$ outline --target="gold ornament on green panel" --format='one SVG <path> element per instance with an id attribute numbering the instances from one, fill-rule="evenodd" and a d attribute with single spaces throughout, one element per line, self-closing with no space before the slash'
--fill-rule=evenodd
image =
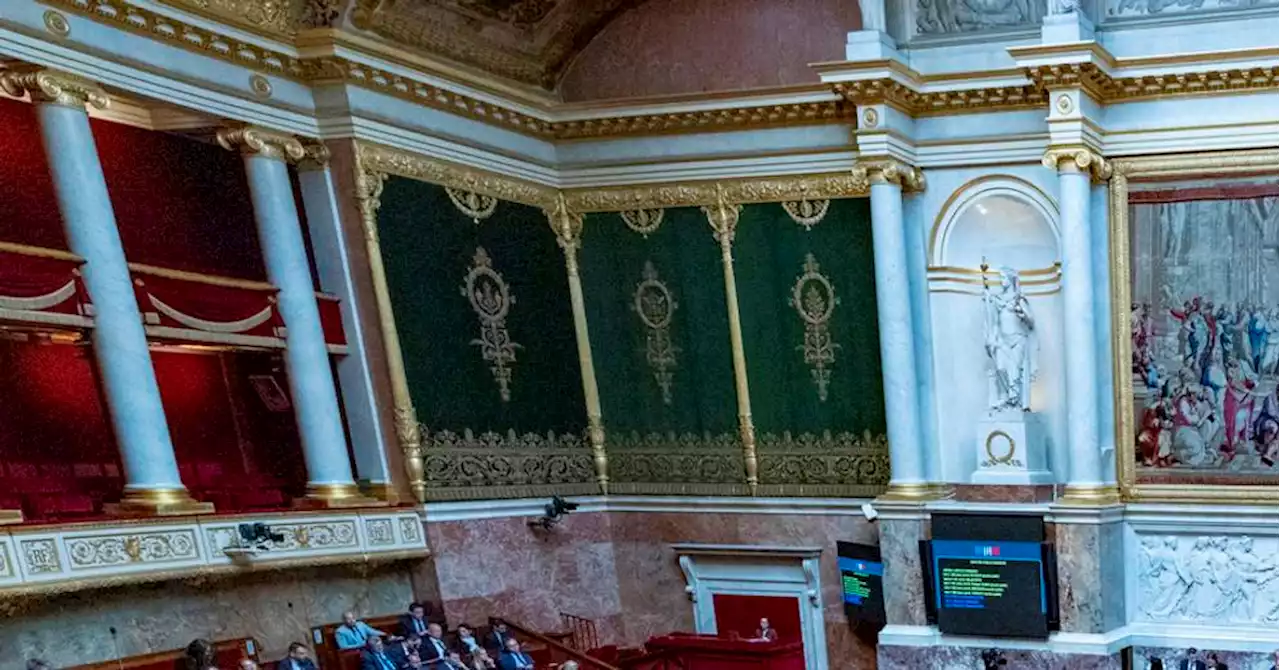
<path id="1" fill-rule="evenodd" d="M 829 323 L 835 308 L 840 301 L 830 280 L 821 272 L 820 267 L 813 254 L 809 252 L 805 258 L 801 273 L 792 288 L 789 303 L 796 311 L 804 325 L 803 343 L 795 348 L 803 353 L 803 361 L 809 368 L 820 401 L 826 402 L 832 372 L 830 367 L 836 362 L 836 350 L 841 346 L 833 340 L 829 330 Z"/>
<path id="2" fill-rule="evenodd" d="M 445 190 L 452 203 L 465 215 L 472 219 L 474 223 L 478 225 L 480 221 L 489 217 L 495 212 L 498 202 L 497 198 L 489 195 L 453 188 L 446 187 Z"/>
<path id="3" fill-rule="evenodd" d="M 628 228 L 646 238 L 651 234 L 657 231 L 663 221 L 664 209 L 643 209 L 619 212 L 619 214 Z"/>
<path id="4" fill-rule="evenodd" d="M 468 299 L 480 322 L 480 337 L 472 340 L 471 344 L 479 346 L 483 360 L 491 365 L 490 369 L 498 386 L 502 402 L 511 401 L 510 389 L 513 371 L 511 366 L 516 360 L 516 349 L 522 346 L 511 340 L 505 321 L 511 307 L 516 301 L 503 277 L 493 267 L 492 259 L 483 247 L 477 247 L 469 270 L 460 289 L 462 295 Z"/>
<path id="5" fill-rule="evenodd" d="M 642 273 L 642 279 L 635 287 L 632 307 L 646 330 L 646 361 L 653 372 L 656 383 L 661 391 L 663 403 L 669 405 L 673 403 L 672 388 L 674 380 L 674 371 L 677 366 L 677 354 L 681 352 L 672 339 L 670 330 L 675 310 L 678 305 L 668 286 L 662 281 L 651 261 L 646 261 Z"/>
<path id="6" fill-rule="evenodd" d="M 781 206 L 791 219 L 806 230 L 810 230 L 824 219 L 830 206 L 830 200 L 825 199 L 819 200 L 801 200 L 781 202 Z"/>

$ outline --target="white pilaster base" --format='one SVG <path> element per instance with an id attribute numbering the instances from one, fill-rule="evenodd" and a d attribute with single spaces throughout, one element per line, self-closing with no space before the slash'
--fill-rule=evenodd
<path id="1" fill-rule="evenodd" d="M 1043 17 L 1042 30 L 1042 44 L 1050 44 L 1072 43 L 1095 40 L 1095 31 L 1093 23 L 1080 11 L 1063 14 L 1050 14 Z"/>
<path id="2" fill-rule="evenodd" d="M 846 47 L 846 61 L 866 61 L 890 59 L 895 60 L 902 60 L 896 48 L 896 44 L 892 37 L 885 33 L 877 30 L 864 30 L 848 32 Z"/>
<path id="3" fill-rule="evenodd" d="M 976 449 L 978 466 L 972 476 L 972 482 L 976 484 L 1015 485 L 1048 484 L 1053 482 L 1053 475 L 1046 468 L 1045 426 L 1038 413 L 1015 411 L 992 412 L 978 422 Z"/>

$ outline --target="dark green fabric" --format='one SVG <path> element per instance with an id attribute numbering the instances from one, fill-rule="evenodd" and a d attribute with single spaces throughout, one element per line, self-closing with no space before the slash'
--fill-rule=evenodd
<path id="1" fill-rule="evenodd" d="M 392 176 L 386 182 L 378 218 L 381 247 L 408 380 L 421 424 L 429 431 L 545 433 L 581 433 L 585 424 L 585 409 L 563 256 L 541 210 L 515 203 L 500 201 L 493 215 L 476 224 L 452 203 L 443 187 Z M 473 340 L 480 338 L 481 322 L 461 288 L 479 245 L 485 249 L 515 298 L 505 324 L 512 340 L 519 344 L 512 370 L 510 402 L 502 402 L 493 373 Z"/>
<path id="2" fill-rule="evenodd" d="M 586 217 L 581 256 L 581 274 L 603 414 L 611 445 L 632 433 L 710 434 L 737 433 L 736 401 L 720 251 L 704 214 L 697 208 L 666 209 L 659 229 L 645 237 L 629 228 L 618 213 L 591 214 Z M 650 262 L 677 302 L 669 332 L 678 350 L 671 389 L 672 402 L 667 405 L 646 357 L 646 328 L 633 306 L 634 293 L 642 278 L 646 261 Z"/>
<path id="3" fill-rule="evenodd" d="M 809 230 L 796 223 L 778 203 L 750 204 L 742 209 L 734 246 L 735 266 L 754 421 L 758 434 L 842 432 L 882 434 L 886 428 L 879 352 L 869 200 L 863 199 L 832 200 L 826 216 Z M 837 344 L 826 400 L 821 402 L 809 366 L 803 358 L 805 323 L 790 302 L 793 288 L 804 269 L 806 254 L 812 254 L 839 297 L 829 322 L 830 333 Z"/>

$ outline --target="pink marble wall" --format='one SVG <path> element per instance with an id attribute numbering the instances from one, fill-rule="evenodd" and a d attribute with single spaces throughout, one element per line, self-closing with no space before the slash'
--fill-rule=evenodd
<path id="1" fill-rule="evenodd" d="M 602 641 L 637 646 L 653 635 L 694 630 L 693 609 L 684 591 L 685 581 L 670 545 L 676 543 L 709 543 L 823 547 L 820 565 L 831 668 L 871 668 L 875 662 L 874 636 L 868 642 L 849 626 L 844 615 L 835 552 L 836 540 L 875 543 L 876 530 L 859 516 L 763 514 L 615 513 L 572 514 L 550 535 L 532 532 L 522 519 L 500 519 L 428 524 L 428 533 L 436 561 L 441 598 L 451 626 L 461 621 L 480 622 L 497 613 L 538 628 L 558 628 L 560 610 L 598 620 Z"/>
<path id="2" fill-rule="evenodd" d="M 571 63 L 560 83 L 560 93 L 567 102 L 742 89 L 787 85 L 816 84 L 818 80 L 808 63 L 843 59 L 847 32 L 861 27 L 857 3 L 847 0 L 776 0 L 768 3 L 739 0 L 649 0 L 612 21 Z"/>

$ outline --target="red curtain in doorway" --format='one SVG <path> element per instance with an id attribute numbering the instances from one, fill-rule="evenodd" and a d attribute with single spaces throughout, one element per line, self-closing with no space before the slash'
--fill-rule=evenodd
<path id="1" fill-rule="evenodd" d="M 797 597 L 717 594 L 713 594 L 713 607 L 719 637 L 728 638 L 735 634 L 744 640 L 755 636 L 761 618 L 768 618 L 771 624 L 778 632 L 780 642 L 796 642 L 802 639 L 800 620 L 800 603 Z"/>

